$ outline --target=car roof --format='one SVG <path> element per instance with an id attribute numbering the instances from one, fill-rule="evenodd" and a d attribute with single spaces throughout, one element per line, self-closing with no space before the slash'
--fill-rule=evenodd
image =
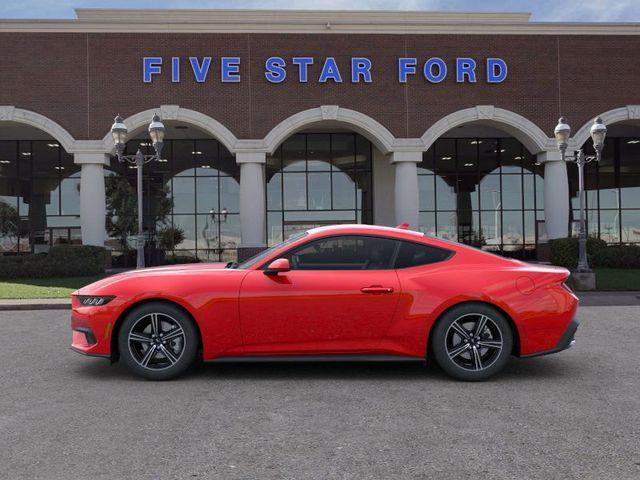
<path id="1" fill-rule="evenodd" d="M 406 238 L 424 239 L 426 237 L 424 233 L 416 231 L 400 228 L 374 225 L 358 224 L 344 224 L 342 225 L 334 225 L 318 227 L 308 230 L 308 235 L 315 235 L 344 234 L 370 234 L 400 236 Z"/>

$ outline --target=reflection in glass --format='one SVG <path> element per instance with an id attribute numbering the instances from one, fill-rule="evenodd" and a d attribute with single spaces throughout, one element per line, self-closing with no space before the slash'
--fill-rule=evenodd
<path id="1" fill-rule="evenodd" d="M 225 258 L 236 258 L 236 250 L 239 243 L 239 186 L 240 170 L 233 155 L 221 144 L 213 139 L 177 140 L 167 139 L 163 148 L 163 161 L 148 163 L 143 170 L 144 212 L 148 217 L 145 221 L 145 229 L 155 234 L 168 227 L 183 229 L 185 239 L 168 255 L 193 256 L 206 261 L 220 261 Z M 135 190 L 136 170 L 127 168 L 112 159 L 110 170 L 105 172 L 106 176 L 120 175 L 125 177 Z M 167 217 L 156 222 L 155 218 L 161 211 L 159 201 L 165 193 L 173 204 Z M 128 141 L 127 149 L 134 152 L 140 143 L 147 144 L 146 139 Z M 143 145 L 141 148 L 149 153 L 152 147 Z"/>
<path id="2" fill-rule="evenodd" d="M 295 233 L 318 226 L 339 223 L 371 222 L 372 199 L 371 142 L 356 134 L 350 133 L 306 133 L 293 135 L 272 155 L 268 156 L 265 170 L 267 186 L 267 239 L 270 246 Z"/>
<path id="3" fill-rule="evenodd" d="M 423 156 L 423 161 L 418 165 L 420 204 L 419 229 L 426 232 L 436 232 L 438 236 L 453 239 L 488 250 L 500 252 L 531 250 L 537 244 L 536 231 L 536 218 L 544 219 L 543 208 L 544 185 L 543 170 L 534 164 L 536 159 L 517 140 L 509 138 L 440 138 Z"/>

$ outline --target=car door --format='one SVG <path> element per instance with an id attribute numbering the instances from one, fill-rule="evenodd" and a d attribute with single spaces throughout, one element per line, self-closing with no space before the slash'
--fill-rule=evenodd
<path id="1" fill-rule="evenodd" d="M 277 275 L 265 275 L 264 270 L 254 270 L 245 276 L 240 293 L 240 318 L 245 352 L 250 354 L 371 353 L 379 351 L 386 332 L 393 318 L 400 294 L 400 285 L 396 272 L 392 268 L 398 244 L 394 239 L 373 236 L 343 235 L 312 240 L 283 255 L 290 261 L 291 270 Z"/>

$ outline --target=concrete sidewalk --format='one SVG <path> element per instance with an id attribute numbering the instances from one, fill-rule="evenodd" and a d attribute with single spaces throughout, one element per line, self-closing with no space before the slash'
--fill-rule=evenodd
<path id="1" fill-rule="evenodd" d="M 640 291 L 613 292 L 599 291 L 591 292 L 576 292 L 579 298 L 581 306 L 640 306 Z M 71 309 L 71 302 L 69 298 L 60 298 L 56 299 L 0 299 L 0 311 L 41 310 L 66 310 Z"/>

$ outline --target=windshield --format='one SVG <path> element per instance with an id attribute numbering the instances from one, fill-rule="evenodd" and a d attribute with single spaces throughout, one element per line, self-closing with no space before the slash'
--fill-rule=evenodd
<path id="1" fill-rule="evenodd" d="M 303 237 L 307 235 L 307 232 L 301 232 L 295 234 L 291 236 L 286 240 L 267 249 L 251 257 L 245 261 L 234 267 L 240 269 L 246 269 L 250 268 L 263 260 L 269 256 L 275 251 L 280 249 L 285 246 L 290 244 Z"/>

